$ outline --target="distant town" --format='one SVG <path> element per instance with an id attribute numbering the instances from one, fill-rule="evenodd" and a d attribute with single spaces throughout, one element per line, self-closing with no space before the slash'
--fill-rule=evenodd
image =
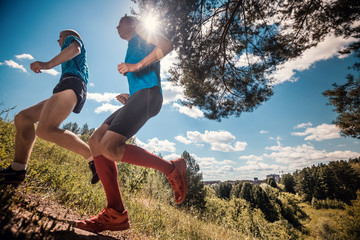
<path id="1" fill-rule="evenodd" d="M 267 179 L 272 178 L 278 183 L 280 180 L 280 175 L 276 174 L 269 174 L 271 175 L 267 175 L 266 174 L 266 179 L 263 180 L 259 180 L 256 176 L 254 179 L 255 180 L 231 180 L 225 181 L 223 182 L 228 182 L 232 184 L 233 185 L 237 182 L 248 182 L 255 185 L 260 185 L 260 184 L 265 182 L 266 180 Z M 223 181 L 217 180 L 213 181 L 203 181 L 204 185 L 208 185 L 219 184 Z"/>

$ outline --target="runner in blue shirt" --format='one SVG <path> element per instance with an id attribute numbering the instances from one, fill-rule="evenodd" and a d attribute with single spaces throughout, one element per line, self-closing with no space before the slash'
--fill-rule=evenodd
<path id="1" fill-rule="evenodd" d="M 14 121 L 16 129 L 15 148 L 15 153 L 14 160 L 8 168 L 0 170 L 0 183 L 5 184 L 19 184 L 24 181 L 26 174 L 26 168 L 35 140 L 36 135 L 41 138 L 55 143 L 67 149 L 75 152 L 81 155 L 88 160 L 93 176 L 91 183 L 95 183 L 99 181 L 96 171 L 93 159 L 89 146 L 85 143 L 75 134 L 67 130 L 60 129 L 59 126 L 68 116 L 71 112 L 80 113 L 86 99 L 87 90 L 86 85 L 88 81 L 88 68 L 85 48 L 80 36 L 75 30 L 65 30 L 60 33 L 58 41 L 61 48 L 61 52 L 48 62 L 42 62 L 38 61 L 31 63 L 30 67 L 33 72 L 41 74 L 41 70 L 50 69 L 60 64 L 62 68 L 62 74 L 59 82 L 53 90 L 53 95 L 49 98 L 35 105 L 21 111 L 16 115 Z M 35 131 L 35 123 L 39 123 Z"/>
<path id="2" fill-rule="evenodd" d="M 127 76 L 130 94 L 121 94 L 116 97 L 124 106 L 113 113 L 94 133 L 89 140 L 89 144 L 94 157 L 97 172 L 104 188 L 108 204 L 101 213 L 89 219 L 75 222 L 75 227 L 94 232 L 98 232 L 106 230 L 127 230 L 130 226 L 127 211 L 124 206 L 119 188 L 116 162 L 123 162 L 156 169 L 166 175 L 174 191 L 176 204 L 181 204 L 185 199 L 187 192 L 186 167 L 185 160 L 181 158 L 175 160 L 167 161 L 139 147 L 125 143 L 127 139 L 131 138 L 150 118 L 156 116 L 161 108 L 163 99 L 162 95 L 160 77 L 160 64 L 159 60 L 172 51 L 173 47 L 171 42 L 161 35 L 144 31 L 136 18 L 126 16 L 121 18 L 117 28 L 120 38 L 128 41 L 128 47 L 124 63 L 118 65 L 119 73 Z"/>

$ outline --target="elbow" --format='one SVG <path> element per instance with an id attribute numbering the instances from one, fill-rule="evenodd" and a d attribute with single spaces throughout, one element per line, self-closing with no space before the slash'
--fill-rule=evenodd
<path id="1" fill-rule="evenodd" d="M 71 55 L 75 57 L 76 56 L 80 54 L 81 52 L 81 50 L 80 46 L 76 45 L 72 45 L 74 46 L 71 46 Z"/>
<path id="2" fill-rule="evenodd" d="M 81 49 L 78 45 L 77 47 L 73 49 L 73 54 L 76 56 L 80 54 L 81 53 Z"/>
<path id="3" fill-rule="evenodd" d="M 173 49 L 173 44 L 169 41 L 165 44 L 164 45 L 163 49 L 160 49 L 163 51 L 164 55 L 164 56 L 171 52 Z"/>

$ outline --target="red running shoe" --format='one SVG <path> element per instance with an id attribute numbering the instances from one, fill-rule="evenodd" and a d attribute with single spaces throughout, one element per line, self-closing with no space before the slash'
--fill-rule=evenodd
<path id="1" fill-rule="evenodd" d="M 127 210 L 125 210 L 121 213 L 111 208 L 104 208 L 101 213 L 86 220 L 80 221 L 75 221 L 74 223 L 74 227 L 78 228 L 92 232 L 99 232 L 107 230 L 114 231 L 120 231 L 129 229 L 130 227 Z"/>
<path id="2" fill-rule="evenodd" d="M 184 201 L 187 194 L 187 190 L 186 167 L 186 163 L 184 159 L 180 158 L 181 159 L 171 160 L 171 161 L 174 166 L 174 167 L 173 171 L 169 174 L 168 173 L 167 177 L 174 191 L 175 195 L 175 200 L 177 204 L 181 204 Z"/>

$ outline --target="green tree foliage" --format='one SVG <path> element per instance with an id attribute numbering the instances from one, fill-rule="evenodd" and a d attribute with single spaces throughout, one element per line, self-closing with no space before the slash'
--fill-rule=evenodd
<path id="1" fill-rule="evenodd" d="M 232 187 L 230 195 L 231 198 L 240 198 L 240 193 L 242 188 L 243 182 L 241 181 L 237 181 Z"/>
<path id="2" fill-rule="evenodd" d="M 267 178 L 266 181 L 266 183 L 272 187 L 277 188 L 277 185 L 275 179 L 271 177 L 272 178 Z"/>
<path id="3" fill-rule="evenodd" d="M 340 129 L 343 136 L 348 136 L 360 139 L 360 76 L 355 79 L 354 76 L 349 74 L 347 77 L 347 83 L 339 85 L 335 83 L 333 85 L 334 89 L 326 91 L 322 94 L 330 99 L 328 105 L 332 105 L 336 108 L 333 110 L 338 113 L 336 120 L 332 122 L 337 125 Z M 360 51 L 359 54 L 360 57 Z"/>
<path id="4" fill-rule="evenodd" d="M 337 199 L 349 204 L 351 200 L 356 198 L 356 192 L 360 187 L 360 177 L 348 161 L 340 160 L 342 161 L 333 161 L 328 164 L 320 164 L 317 166 L 308 167 L 294 173 L 295 187 L 296 192 L 302 195 L 305 201 L 312 201 L 313 198 L 321 200 L 330 199 Z"/>
<path id="5" fill-rule="evenodd" d="M 202 173 L 200 172 L 200 168 L 195 159 L 186 151 L 184 151 L 182 155 L 186 162 L 187 168 L 186 172 L 188 184 L 188 191 L 187 196 L 183 203 L 182 202 L 182 206 L 186 206 L 188 209 L 192 207 L 200 211 L 204 210 L 206 203 L 205 199 L 206 193 L 206 192 L 202 179 Z"/>
<path id="6" fill-rule="evenodd" d="M 280 182 L 284 185 L 285 189 L 283 189 L 287 192 L 291 193 L 295 193 L 295 188 L 294 190 L 295 185 L 295 181 L 293 176 L 291 175 L 293 174 L 287 173 L 289 174 L 284 174 L 281 179 Z"/>
<path id="7" fill-rule="evenodd" d="M 252 184 L 248 183 L 250 182 L 245 182 L 242 186 L 240 193 L 240 198 L 242 198 L 246 200 L 247 201 L 251 202 L 252 200 Z"/>
<path id="8" fill-rule="evenodd" d="M 215 189 L 216 195 L 218 198 L 225 199 L 229 200 L 230 198 L 232 188 L 232 184 L 229 182 L 221 182 L 219 185 L 215 186 Z"/>
<path id="9" fill-rule="evenodd" d="M 240 116 L 242 112 L 252 111 L 263 102 L 268 100 L 273 93 L 272 89 L 273 73 L 279 65 L 290 59 L 300 56 L 307 49 L 316 45 L 327 36 L 334 34 L 338 36 L 359 38 L 360 29 L 355 23 L 360 17 L 359 5 L 358 1 L 348 0 L 341 0 L 329 1 L 325 0 L 287 1 L 258 0 L 254 1 L 232 0 L 189 0 L 185 1 L 173 0 L 132 0 L 138 4 L 140 10 L 136 14 L 145 14 L 152 11 L 159 15 L 164 33 L 172 40 L 179 55 L 177 64 L 172 70 L 170 80 L 184 87 L 186 99 L 183 103 L 189 106 L 197 106 L 204 111 L 206 118 L 219 120 L 230 115 Z M 349 53 L 357 50 L 359 43 L 347 49 Z"/>

